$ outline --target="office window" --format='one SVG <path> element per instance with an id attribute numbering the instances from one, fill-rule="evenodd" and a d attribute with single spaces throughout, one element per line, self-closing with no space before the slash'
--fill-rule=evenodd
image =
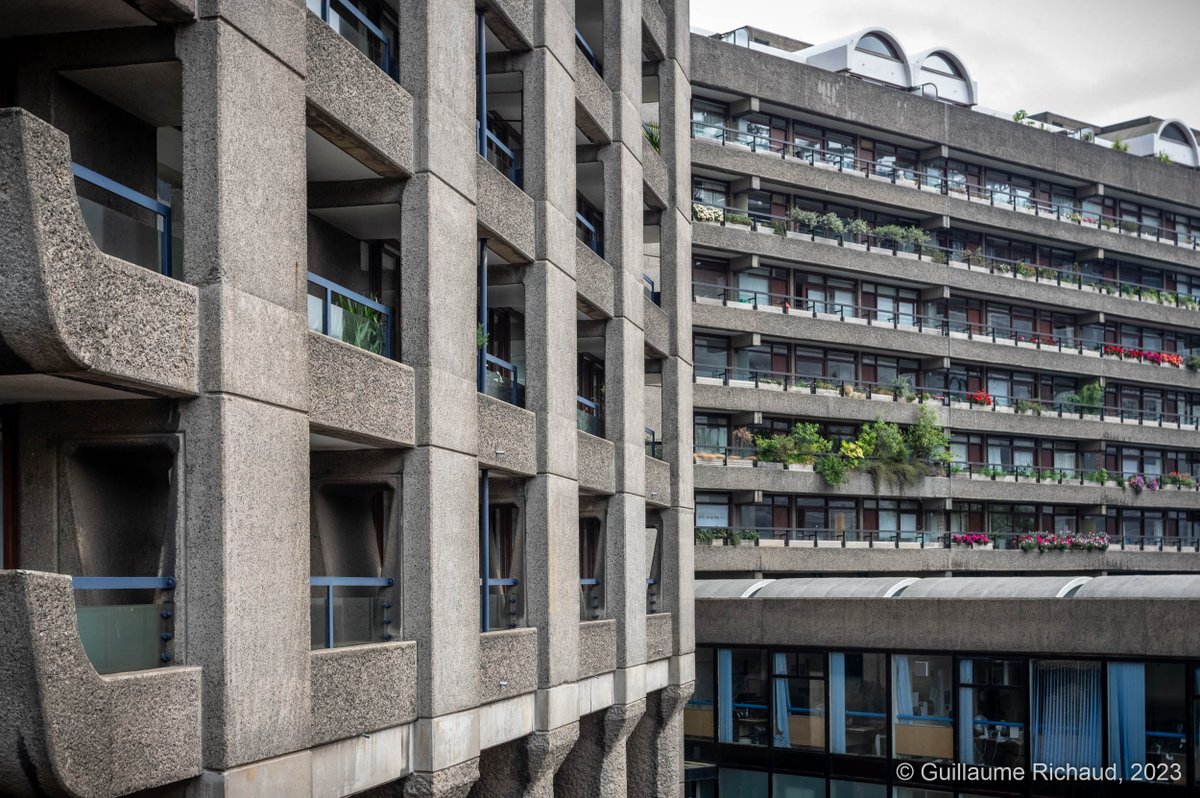
<path id="1" fill-rule="evenodd" d="M 825 798 L 826 792 L 826 783 L 825 778 L 781 773 L 774 773 L 772 777 L 772 795 L 776 798 Z"/>
<path id="2" fill-rule="evenodd" d="M 695 497 L 696 510 L 695 523 L 696 527 L 729 527 L 729 494 L 719 494 L 697 493 Z"/>
<path id="3" fill-rule="evenodd" d="M 767 746 L 769 741 L 768 716 L 768 697 L 769 681 L 765 651 L 753 649 L 717 649 L 718 700 L 718 742 L 760 746 Z"/>
<path id="4" fill-rule="evenodd" d="M 1117 767 L 1119 775 L 1128 779 L 1140 774 L 1142 764 L 1154 766 L 1156 775 L 1164 772 L 1169 779 L 1176 774 L 1173 765 L 1178 765 L 1179 783 L 1184 780 L 1182 771 L 1186 764 L 1186 725 L 1185 673 L 1183 664 L 1169 663 L 1109 662 L 1108 667 L 1108 763 Z"/>
<path id="5" fill-rule="evenodd" d="M 684 710 L 684 736 L 709 740 L 714 737 L 714 695 L 713 691 L 714 677 L 714 649 L 706 647 L 697 647 L 695 654 L 696 672 L 695 689 Z"/>
<path id="6" fill-rule="evenodd" d="M 726 110 L 724 104 L 714 102 L 701 99 L 693 99 L 692 108 L 692 129 L 694 137 L 718 140 L 722 140 L 724 136 L 725 118 Z"/>
<path id="7" fill-rule="evenodd" d="M 605 615 L 604 598 L 604 577 L 605 551 L 602 519 L 594 517 L 579 518 L 580 611 L 580 621 L 601 619 Z"/>
<path id="8" fill-rule="evenodd" d="M 701 336 L 695 336 L 693 340 L 695 371 L 697 376 L 706 377 L 723 378 L 728 367 L 729 340 L 724 338 Z"/>
<path id="9" fill-rule="evenodd" d="M 773 716 L 773 746 L 817 750 L 825 750 L 825 678 L 824 653 L 792 653 L 776 652 L 771 656 L 774 679 L 772 694 Z"/>
<path id="10" fill-rule="evenodd" d="M 887 794 L 887 786 L 880 784 L 831 780 L 830 785 L 830 798 L 884 798 Z"/>
<path id="11" fill-rule="evenodd" d="M 1095 662 L 1060 660 L 1042 660 L 1031 663 L 1032 694 L 1031 698 L 1032 762 L 1055 766 L 1073 765 L 1078 767 L 1099 768 L 1102 762 L 1101 733 L 1102 716 L 1100 663 Z"/>
<path id="12" fill-rule="evenodd" d="M 768 773 L 764 772 L 722 767 L 719 770 L 719 795 L 723 798 L 761 798 L 768 794 Z"/>
<path id="13" fill-rule="evenodd" d="M 885 656 L 877 653 L 830 653 L 829 669 L 830 699 L 830 749 L 833 753 L 880 757 L 885 755 L 887 720 Z"/>
<path id="14" fill-rule="evenodd" d="M 1008 659 L 971 658 L 959 660 L 960 696 L 960 717 L 958 727 L 958 753 L 960 761 L 972 764 L 995 766 L 1018 765 L 1024 761 L 1024 751 L 1027 739 L 1027 667 L 1024 661 Z"/>
<path id="15" fill-rule="evenodd" d="M 489 585 L 489 628 L 494 630 L 524 626 L 524 605 L 522 591 L 523 586 L 524 540 L 522 522 L 517 506 L 510 504 L 496 504 L 489 508 L 489 531 L 488 576 L 490 580 L 501 580 L 501 584 Z"/>
<path id="16" fill-rule="evenodd" d="M 950 657 L 915 654 L 897 654 L 892 656 L 892 735 L 894 756 L 901 758 L 919 758 L 949 760 L 954 759 L 954 743 L 952 701 L 952 666 Z"/>

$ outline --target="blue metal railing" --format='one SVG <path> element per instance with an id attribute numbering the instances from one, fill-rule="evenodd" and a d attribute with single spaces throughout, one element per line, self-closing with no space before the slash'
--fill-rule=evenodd
<path id="1" fill-rule="evenodd" d="M 643 273 L 643 280 L 647 286 L 646 292 L 652 302 L 656 305 L 661 306 L 662 302 L 662 296 L 661 291 L 656 290 L 656 283 L 649 274 Z"/>
<path id="2" fill-rule="evenodd" d="M 651 428 L 647 427 L 643 429 L 646 436 L 645 446 L 647 455 L 660 460 L 664 459 L 662 453 L 663 442 L 657 439 L 656 431 Z"/>
<path id="3" fill-rule="evenodd" d="M 489 353 L 485 353 L 485 360 L 488 372 L 500 378 L 500 384 L 503 389 L 503 382 L 507 380 L 508 384 L 507 390 L 501 390 L 495 394 L 490 390 L 484 390 L 487 395 L 502 399 L 516 406 L 523 406 L 523 393 L 519 378 L 517 367 L 510 362 Z M 490 388 L 491 382 L 484 387 Z M 502 394 L 508 393 L 507 397 Z"/>
<path id="4" fill-rule="evenodd" d="M 170 576 L 158 577 L 98 577 L 72 576 L 72 589 L 77 590 L 129 590 L 140 589 L 173 590 L 176 585 L 175 578 Z"/>
<path id="5" fill-rule="evenodd" d="M 326 615 L 325 648 L 334 648 L 335 613 L 334 608 L 334 589 L 341 587 L 370 587 L 385 588 L 394 586 L 394 579 L 387 577 L 346 577 L 314 576 L 310 579 L 310 587 L 325 588 L 326 592 L 326 602 L 325 611 Z M 390 618 L 385 616 L 383 622 L 385 626 L 390 625 Z M 391 609 L 390 603 L 384 603 L 383 610 Z M 391 639 L 391 634 L 385 634 L 384 639 Z"/>
<path id="6" fill-rule="evenodd" d="M 596 436 L 601 436 L 601 422 L 598 403 L 581 396 L 577 396 L 577 423 L 578 429 Z"/>
<path id="7" fill-rule="evenodd" d="M 576 213 L 576 221 L 577 233 L 580 240 L 602 258 L 604 257 L 603 238 L 596 225 L 584 217 L 578 210 Z"/>
<path id="8" fill-rule="evenodd" d="M 523 176 L 518 155 L 513 149 L 508 146 L 488 127 L 485 132 L 489 156 L 495 155 L 487 158 L 492 163 L 517 187 L 523 187 Z"/>
<path id="9" fill-rule="evenodd" d="M 597 59 L 592 49 L 577 28 L 575 31 L 575 38 L 577 46 L 598 74 L 603 75 L 602 68 Z"/>
<path id="10" fill-rule="evenodd" d="M 73 162 L 72 171 L 75 177 L 99 188 L 153 212 L 159 217 L 159 234 L 160 238 L 159 269 L 162 274 L 171 276 L 171 208 L 154 198 L 147 196 L 81 165 Z"/>
<path id="11" fill-rule="evenodd" d="M 390 77 L 398 81 L 398 60 L 394 61 L 392 56 L 394 49 L 391 37 L 384 31 L 370 20 L 362 11 L 346 0 L 318 0 L 320 4 L 320 17 L 329 25 L 336 28 L 332 23 L 331 12 L 335 11 L 340 15 L 344 14 L 349 16 L 356 22 L 362 25 L 368 35 L 373 36 L 379 43 L 381 47 L 381 53 L 379 58 L 374 58 L 368 53 L 364 53 L 383 71 Z"/>
<path id="12" fill-rule="evenodd" d="M 308 272 L 307 281 L 322 289 L 319 328 L 315 323 L 310 312 L 309 327 L 317 332 L 334 337 L 391 359 L 393 350 L 392 309 L 372 299 L 357 293 L 321 276 Z M 341 297 L 379 315 L 379 319 L 372 319 L 369 314 L 358 313 L 354 309 L 338 306 L 343 312 L 343 327 L 340 335 L 336 335 L 331 327 L 331 319 L 335 296 Z M 355 320 L 349 333 L 346 329 L 346 316 L 352 316 Z"/>

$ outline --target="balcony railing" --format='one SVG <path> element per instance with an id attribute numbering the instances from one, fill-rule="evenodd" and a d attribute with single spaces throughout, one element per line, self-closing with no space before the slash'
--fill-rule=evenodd
<path id="1" fill-rule="evenodd" d="M 308 328 L 384 357 L 392 357 L 393 322 L 392 309 L 375 300 L 357 293 L 309 271 L 307 277 L 309 288 L 307 303 Z"/>
<path id="2" fill-rule="evenodd" d="M 349 0 L 307 0 L 308 8 L 350 42 L 390 77 L 399 80 L 397 52 L 391 36 L 371 20 Z"/>
<path id="3" fill-rule="evenodd" d="M 92 577 L 76 576 L 71 579 L 74 591 L 154 591 L 154 599 L 148 602 L 98 605 L 77 605 L 76 612 L 80 638 L 87 656 L 98 673 L 105 674 L 154 668 L 173 661 L 171 641 L 174 637 L 174 603 L 170 593 L 177 586 L 174 577 Z"/>
<path id="4" fill-rule="evenodd" d="M 699 527 L 697 531 L 709 530 L 716 541 L 736 534 L 742 538 L 740 545 L 764 545 L 763 541 L 779 541 L 788 547 L 827 546 L 849 548 L 952 548 L 988 550 L 1017 550 L 1022 537 L 1039 534 L 1035 531 L 978 533 L 987 535 L 988 543 L 968 545 L 954 541 L 955 536 L 970 534 L 946 531 L 757 527 Z M 1081 533 L 1085 538 L 1105 538 L 1109 549 L 1121 551 L 1163 551 L 1200 552 L 1200 536 L 1159 535 L 1155 536 L 1131 536 L 1099 533 L 1095 535 Z M 1064 531 L 1056 534 L 1063 536 L 1078 534 Z"/>
<path id="5" fill-rule="evenodd" d="M 901 403 L 933 404 L 956 408 L 1067 419 L 1095 420 L 1118 424 L 1135 422 L 1142 426 L 1186 428 L 1200 429 L 1200 412 L 1180 413 L 1123 408 L 1112 405 L 1092 404 L 1078 398 L 1038 399 L 975 391 L 922 387 L 909 380 L 901 378 L 886 382 L 838 379 L 790 372 L 745 368 L 712 369 L 699 366 L 694 370 L 694 381 L 701 384 L 712 381 L 731 387 L 752 387 L 758 389 Z"/>
<path id="6" fill-rule="evenodd" d="M 944 195 L 1006 208 L 1077 225 L 1090 227 L 1195 250 L 1200 248 L 1200 236 L 1177 231 L 1127 218 L 1087 212 L 1073 204 L 1041 200 L 1012 187 L 1000 188 L 973 185 L 964 179 L 885 161 L 865 159 L 843 150 L 831 150 L 793 143 L 763 135 L 694 121 L 692 125 L 692 137 L 732 145 L 769 155 L 852 174 L 861 174 L 864 178 L 885 180 L 893 184 L 920 190 L 931 190 Z"/>
<path id="7" fill-rule="evenodd" d="M 107 254 L 156 271 L 168 276 L 172 275 L 172 216 L 170 206 L 119 183 L 77 163 L 72 163 L 73 174 L 79 180 L 96 187 L 130 205 L 128 214 L 80 195 L 79 200 L 83 218 L 98 247 Z M 154 226 L 137 217 L 138 208 L 151 212 L 156 218 Z"/>
<path id="8" fill-rule="evenodd" d="M 487 582 L 486 624 L 483 629 L 484 632 L 500 629 L 519 628 L 523 622 L 521 608 L 520 580 L 512 577 L 488 577 Z"/>
<path id="9" fill-rule="evenodd" d="M 656 431 L 652 428 L 644 427 L 645 439 L 646 455 L 655 459 L 664 460 L 663 451 L 663 446 L 664 442 L 657 439 Z"/>
<path id="10" fill-rule="evenodd" d="M 577 395 L 577 429 L 602 438 L 602 422 L 599 404 L 595 401 Z"/>
<path id="11" fill-rule="evenodd" d="M 522 149 L 523 139 L 510 124 L 493 114 L 489 114 L 488 124 L 484 131 L 483 153 L 488 161 L 518 187 L 523 187 Z"/>
<path id="12" fill-rule="evenodd" d="M 486 395 L 491 396 L 519 407 L 524 407 L 524 399 L 525 387 L 519 380 L 518 368 L 513 364 L 489 353 L 485 353 L 486 371 L 484 385 Z"/>
<path id="13" fill-rule="evenodd" d="M 310 578 L 310 587 L 324 590 L 324 594 L 310 598 L 312 641 L 312 648 L 328 648 L 388 641 L 394 637 L 390 632 L 392 603 L 378 592 L 394 586 L 394 580 L 387 577 L 346 577 L 314 576 Z M 355 590 L 355 595 L 335 596 L 335 589 Z"/>
<path id="14" fill-rule="evenodd" d="M 661 306 L 662 302 L 662 294 L 660 290 L 657 290 L 655 281 L 649 274 L 643 273 L 643 281 L 645 284 L 645 291 L 648 298 L 656 305 Z"/>
<path id="15" fill-rule="evenodd" d="M 599 221 L 591 221 L 581 213 L 576 211 L 576 219 L 577 237 L 590 249 L 603 259 L 604 250 L 602 233 L 598 230 L 598 225 L 603 223 Z"/>
<path id="16" fill-rule="evenodd" d="M 989 341 L 997 344 L 1084 355 L 1115 357 L 1149 363 L 1158 366 L 1181 368 L 1188 352 L 1175 353 L 1134 349 L 1078 336 L 1073 330 L 1064 330 L 1053 333 L 1039 333 L 1030 328 L 976 323 L 917 313 L 915 309 L 869 307 L 846 303 L 811 299 L 749 289 L 699 283 L 693 283 L 693 298 L 719 301 L 724 305 L 737 304 L 757 311 L 767 308 L 786 314 L 798 314 L 835 321 L 859 320 L 870 326 L 882 326 L 898 329 L 904 328 L 918 333 Z"/>
<path id="17" fill-rule="evenodd" d="M 603 617 L 603 593 L 601 580 L 595 578 L 580 578 L 580 621 L 587 621 L 596 620 Z"/>
<path id="18" fill-rule="evenodd" d="M 580 31 L 576 28 L 575 33 L 575 39 L 577 47 L 583 54 L 588 62 L 596 71 L 598 75 L 603 75 L 602 68 L 591 47 L 582 35 Z"/>

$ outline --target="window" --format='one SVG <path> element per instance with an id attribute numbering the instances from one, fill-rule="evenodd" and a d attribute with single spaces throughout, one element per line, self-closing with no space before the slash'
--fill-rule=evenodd
<path id="1" fill-rule="evenodd" d="M 1108 667 L 1108 763 L 1117 766 L 1119 776 L 1128 779 L 1140 774 L 1134 768 L 1146 765 L 1163 766 L 1168 778 L 1173 775 L 1170 766 L 1177 763 L 1180 769 L 1178 781 L 1183 781 L 1182 769 L 1186 762 L 1186 725 L 1185 674 L 1183 664 L 1169 663 L 1109 662 Z"/>
<path id="2" fill-rule="evenodd" d="M 718 700 L 718 742 L 760 746 L 768 746 L 768 683 L 765 651 L 750 649 L 717 649 Z"/>
<path id="3" fill-rule="evenodd" d="M 776 772 L 772 777 L 772 794 L 777 798 L 825 798 L 826 792 L 825 778 L 781 773 Z"/>
<path id="4" fill-rule="evenodd" d="M 711 740 L 714 735 L 713 713 L 714 705 L 713 685 L 714 681 L 714 649 L 704 647 L 697 647 L 695 654 L 696 672 L 695 689 L 684 710 L 684 736 Z"/>
<path id="5" fill-rule="evenodd" d="M 951 657 L 945 656 L 911 655 L 897 654 L 892 656 L 892 735 L 894 757 L 923 759 L 954 760 L 954 733 L 952 703 L 952 677 Z"/>
<path id="6" fill-rule="evenodd" d="M 725 528 L 729 526 L 729 494 L 715 494 L 697 493 L 695 497 L 695 525 L 700 528 L 709 527 Z"/>
<path id="7" fill-rule="evenodd" d="M 587 517 L 579 519 L 580 612 L 580 621 L 600 620 L 605 615 L 603 574 L 604 576 L 605 551 L 602 519 L 595 517 Z"/>
<path id="8" fill-rule="evenodd" d="M 694 416 L 694 450 L 697 456 L 697 463 L 708 459 L 721 460 L 729 443 L 729 422 L 728 417 L 719 415 L 706 415 L 700 414 Z"/>
<path id="9" fill-rule="evenodd" d="M 885 656 L 879 653 L 830 653 L 829 673 L 830 715 L 830 749 L 833 753 L 880 757 L 885 755 L 887 720 Z"/>
<path id="10" fill-rule="evenodd" d="M 1190 145 L 1190 142 L 1186 134 L 1179 125 L 1173 123 L 1165 126 L 1160 133 L 1160 137 L 1165 140 L 1173 141 L 1185 145 Z"/>
<path id="11" fill-rule="evenodd" d="M 856 46 L 857 50 L 870 53 L 894 60 L 900 60 L 897 51 L 893 45 L 883 37 L 873 33 L 862 36 L 859 40 Z"/>
<path id="12" fill-rule="evenodd" d="M 722 208 L 726 206 L 728 187 L 727 183 L 698 177 L 694 177 L 692 196 L 693 202 Z"/>
<path id="13" fill-rule="evenodd" d="M 521 518 L 517 507 L 512 504 L 494 504 L 489 507 L 488 552 L 488 612 L 490 629 L 516 628 L 524 625 L 524 608 L 521 584 L 523 579 L 524 537 Z"/>
<path id="14" fill-rule="evenodd" d="M 658 612 L 658 597 L 660 592 L 662 579 L 661 573 L 662 541 L 662 530 L 660 526 L 646 527 L 647 577 L 647 614 L 653 614 Z"/>
<path id="15" fill-rule="evenodd" d="M 772 693 L 773 713 L 773 745 L 778 747 L 825 751 L 825 722 L 824 655 L 819 653 L 789 653 L 777 652 L 772 655 L 774 682 Z"/>
<path id="16" fill-rule="evenodd" d="M 1033 733 L 1032 762 L 1055 766 L 1072 765 L 1085 768 L 1101 768 L 1102 715 L 1100 662 L 1056 660 L 1034 661 L 1031 666 L 1032 677 L 1031 720 Z"/>
<path id="17" fill-rule="evenodd" d="M 1027 689 L 1026 684 L 1027 665 L 1022 661 L 1005 659 L 973 658 L 959 660 L 960 695 L 960 717 L 958 727 L 958 748 L 960 761 L 972 764 L 994 766 L 1015 766 L 1023 763 L 1026 740 Z"/>
<path id="18" fill-rule="evenodd" d="M 721 798 L 759 798 L 768 794 L 768 773 L 764 772 L 721 767 L 718 774 L 719 792 Z"/>
<path id="19" fill-rule="evenodd" d="M 922 64 L 922 69 L 960 79 L 963 79 L 963 75 L 957 66 L 948 58 L 941 54 L 933 53 L 926 57 Z"/>
<path id="20" fill-rule="evenodd" d="M 717 140 L 723 140 L 725 124 L 725 108 L 723 104 L 695 98 L 692 105 L 692 133 L 693 137 Z"/>

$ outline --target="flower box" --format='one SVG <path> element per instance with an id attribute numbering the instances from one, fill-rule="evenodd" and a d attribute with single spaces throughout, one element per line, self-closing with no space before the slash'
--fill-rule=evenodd
<path id="1" fill-rule="evenodd" d="M 886 394 L 872 393 L 870 397 L 873 400 L 877 401 L 890 402 L 894 402 L 895 400 L 894 396 Z"/>
<path id="2" fill-rule="evenodd" d="M 779 539 L 765 539 L 760 537 L 757 541 L 757 545 L 761 547 L 784 547 L 786 544 L 786 540 L 781 538 Z"/>
<path id="3" fill-rule="evenodd" d="M 971 409 L 971 404 L 965 401 L 950 401 L 950 409 Z"/>
<path id="4" fill-rule="evenodd" d="M 816 395 L 825 396 L 835 397 L 839 395 L 839 391 L 833 389 L 816 388 Z"/>
<path id="5" fill-rule="evenodd" d="M 787 470 L 791 471 L 810 472 L 814 472 L 814 464 L 810 463 L 793 463 L 787 465 Z"/>
<path id="6" fill-rule="evenodd" d="M 785 464 L 777 462 L 758 461 L 757 467 L 761 469 L 780 470 L 784 469 Z"/>

